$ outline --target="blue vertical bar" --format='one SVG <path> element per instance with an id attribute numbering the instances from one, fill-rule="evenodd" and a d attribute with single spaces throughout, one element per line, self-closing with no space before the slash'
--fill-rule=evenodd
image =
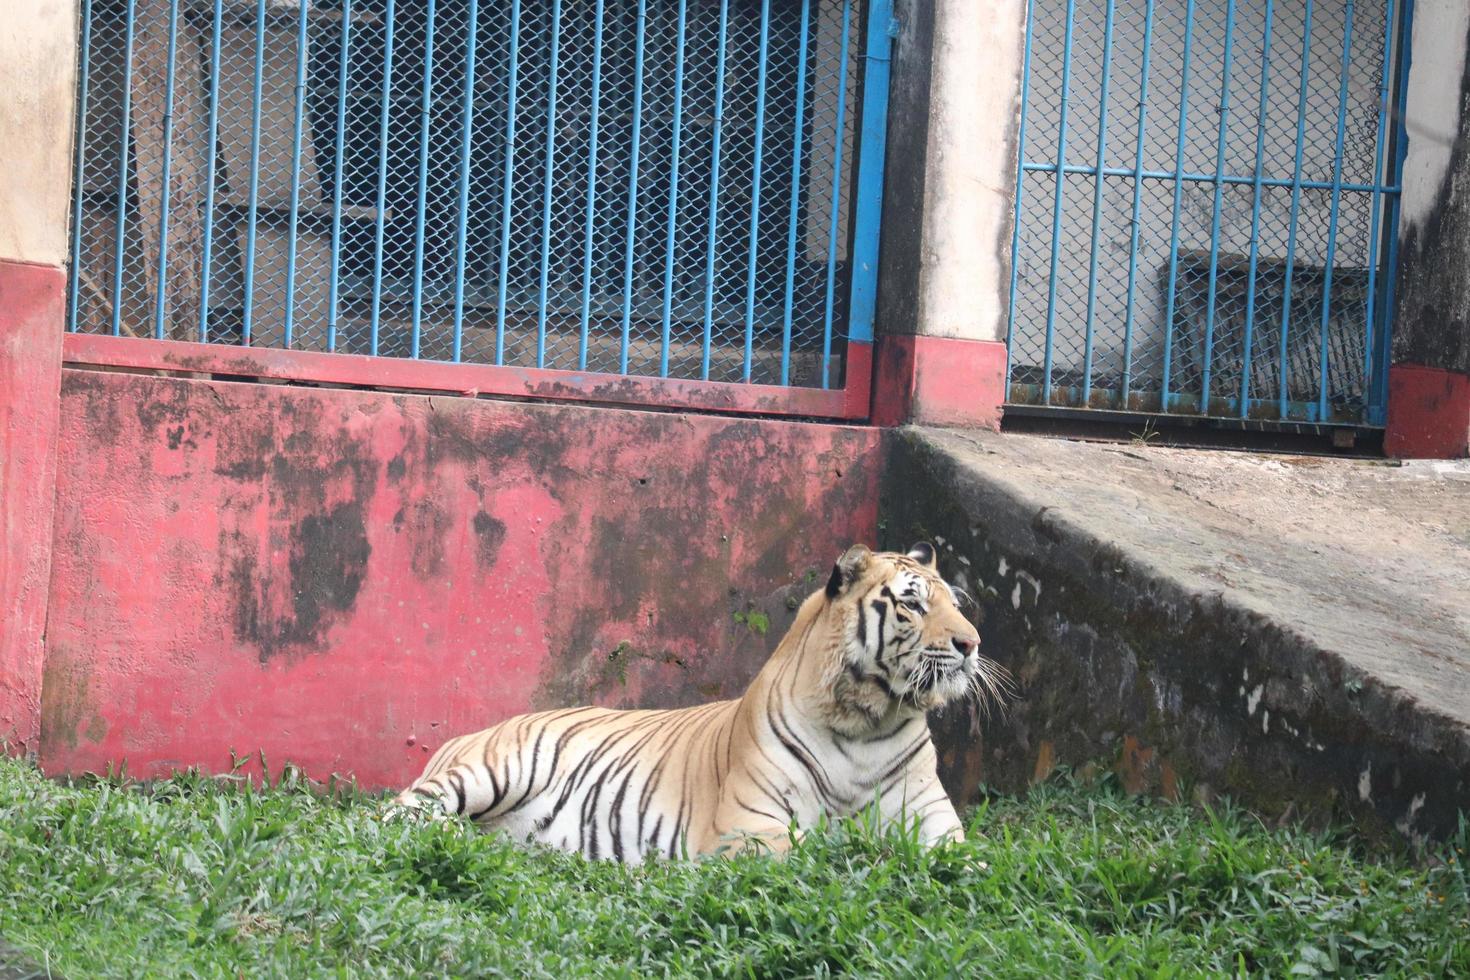
<path id="1" fill-rule="evenodd" d="M 1090 404 L 1094 345 L 1098 263 L 1101 225 L 1106 143 L 1108 120 L 1108 96 L 1112 55 L 1115 0 L 1106 0 L 1103 57 L 1101 69 L 1100 104 L 1094 179 L 1093 207 L 1085 329 L 1084 354 L 1083 405 Z"/>
<path id="2" fill-rule="evenodd" d="M 376 203 L 373 275 L 370 328 L 370 354 L 379 354 L 380 323 L 383 279 L 383 260 L 386 214 L 386 192 L 389 130 L 392 93 L 392 77 L 395 0 L 387 0 L 384 16 L 384 68 L 379 125 L 379 161 Z"/>
<path id="3" fill-rule="evenodd" d="M 121 102 L 121 128 L 116 203 L 114 275 L 112 298 L 112 315 L 111 334 L 118 337 L 121 333 L 122 286 L 125 246 L 125 225 L 129 168 L 132 81 L 134 62 L 135 0 L 127 0 L 125 32 L 125 58 Z"/>
<path id="4" fill-rule="evenodd" d="M 1376 294 L 1381 228 L 1381 215 L 1383 200 L 1383 176 L 1385 161 L 1389 151 L 1387 126 L 1391 108 L 1391 72 L 1393 61 L 1393 43 L 1396 9 L 1395 0 L 1387 0 L 1385 7 L 1384 34 L 1378 120 L 1368 245 L 1367 280 L 1365 301 L 1364 352 L 1364 401 L 1371 401 L 1370 389 L 1373 372 L 1375 337 Z"/>
<path id="5" fill-rule="evenodd" d="M 783 319 L 782 350 L 780 372 L 780 383 L 783 387 L 789 383 L 789 367 L 793 325 L 793 309 L 797 234 L 802 172 L 801 164 L 804 141 L 804 112 L 806 100 L 807 51 L 809 30 L 810 0 L 802 0 L 798 57 L 798 75 L 796 87 L 796 110 L 792 143 L 790 210 Z"/>
<path id="6" fill-rule="evenodd" d="M 850 342 L 872 343 L 875 317 L 878 245 L 880 230 L 887 128 L 887 108 L 891 70 L 891 41 L 897 26 L 892 17 L 891 0 L 871 0 L 868 6 L 864 60 L 863 99 L 856 194 L 853 223 L 848 338 Z"/>
<path id="7" fill-rule="evenodd" d="M 459 179 L 459 196 L 457 218 L 454 287 L 453 340 L 452 360 L 461 362 L 464 312 L 464 287 L 467 252 L 467 232 L 477 58 L 478 0 L 469 0 L 466 48 L 466 68 L 461 132 L 462 152 Z"/>
<path id="8" fill-rule="evenodd" d="M 1133 184 L 1124 335 L 1123 372 L 1121 382 L 1120 403 L 1123 408 L 1128 408 L 1132 379 L 1132 364 L 1136 303 L 1136 292 L 1141 214 L 1141 204 L 1151 49 L 1155 0 L 1147 0 L 1142 45 L 1142 58 L 1134 168 L 1132 176 Z"/>
<path id="9" fill-rule="evenodd" d="M 339 307 L 341 239 L 341 218 L 344 178 L 344 155 L 347 118 L 347 85 L 349 74 L 350 29 L 352 21 L 352 0 L 343 0 L 339 61 L 338 95 L 334 149 L 333 191 L 329 280 L 327 344 L 328 352 L 336 351 Z"/>
<path id="10" fill-rule="evenodd" d="M 1058 144 L 1053 203 L 1052 242 L 1050 257 L 1044 359 L 1043 404 L 1050 404 L 1053 371 L 1057 284 L 1061 243 L 1061 220 L 1064 194 L 1066 143 L 1072 60 L 1072 45 L 1075 22 L 1076 0 L 1067 0 L 1059 110 Z"/>
<path id="11" fill-rule="evenodd" d="M 549 264 L 551 234 L 551 212 L 559 71 L 561 20 L 561 0 L 553 0 L 549 73 L 542 212 L 538 305 L 538 322 L 536 364 L 544 368 L 547 325 Z"/>
<path id="12" fill-rule="evenodd" d="M 251 136 L 251 158 L 249 174 L 247 214 L 247 242 L 244 269 L 244 286 L 242 336 L 242 346 L 250 346 L 254 300 L 254 280 L 259 200 L 260 153 L 263 100 L 263 80 L 266 0 L 257 0 L 256 43 L 253 73 L 253 90 Z"/>
<path id="13" fill-rule="evenodd" d="M 1227 0 L 1221 88 L 1218 110 L 1219 115 L 1211 223 L 1209 276 L 1207 290 L 1205 339 L 1201 389 L 1200 413 L 1210 415 L 1210 385 L 1212 369 L 1215 314 L 1215 303 L 1217 296 L 1220 229 L 1225 169 L 1226 142 L 1230 109 L 1229 103 L 1234 29 L 1235 0 Z"/>
<path id="14" fill-rule="evenodd" d="M 666 232 L 664 281 L 663 288 L 664 298 L 661 329 L 660 377 L 667 377 L 669 366 L 669 350 L 671 342 L 671 328 L 679 179 L 682 128 L 687 12 L 688 0 L 680 0 L 677 23 L 674 106 L 671 139 L 670 183 Z"/>
<path id="15" fill-rule="evenodd" d="M 1342 172 L 1350 74 L 1354 10 L 1354 0 L 1347 0 L 1340 71 L 1339 103 L 1334 148 L 1328 234 L 1323 273 L 1323 289 L 1320 324 L 1319 381 L 1317 416 L 1319 421 L 1328 421 L 1329 343 L 1329 331 L 1331 320 L 1331 297 L 1342 186 Z"/>
<path id="16" fill-rule="evenodd" d="M 422 305 L 425 251 L 425 229 L 427 208 L 429 147 L 431 135 L 431 115 L 433 80 L 436 1 L 427 0 L 426 15 L 425 49 L 420 111 L 420 135 L 418 175 L 414 238 L 410 357 L 420 357 L 422 326 Z"/>
<path id="17" fill-rule="evenodd" d="M 1288 350 L 1291 306 L 1297 233 L 1302 185 L 1302 165 L 1304 149 L 1307 106 L 1310 82 L 1310 53 L 1312 26 L 1312 0 L 1305 0 L 1303 34 L 1295 151 L 1291 186 L 1292 190 L 1289 221 L 1278 358 L 1279 372 L 1279 414 L 1282 419 L 1288 418 L 1289 382 Z"/>
<path id="18" fill-rule="evenodd" d="M 173 133 L 179 5 L 179 0 L 171 0 L 168 32 L 165 92 L 165 109 L 162 139 L 164 153 L 161 170 L 161 198 L 159 222 L 159 250 L 157 268 L 154 335 L 156 339 L 164 339 L 165 299 L 167 292 L 169 210 L 171 202 L 171 156 Z"/>
<path id="19" fill-rule="evenodd" d="M 206 183 L 202 250 L 199 337 L 201 343 L 208 342 L 209 299 L 212 273 L 212 247 L 214 231 L 218 129 L 219 89 L 223 0 L 215 0 L 213 9 L 209 75 L 209 103 L 207 129 L 208 148 L 205 179 Z"/>
<path id="20" fill-rule="evenodd" d="M 716 87 L 712 127 L 711 171 L 708 216 L 708 243 L 707 247 L 704 317 L 700 378 L 705 380 L 709 379 L 713 324 L 713 309 L 719 192 L 721 173 L 721 157 L 725 84 L 725 71 L 729 0 L 721 0 L 718 36 L 718 46 L 715 83 Z"/>
<path id="21" fill-rule="evenodd" d="M 633 291 L 634 255 L 637 226 L 637 187 L 639 170 L 643 99 L 643 70 L 646 35 L 646 0 L 638 0 L 634 74 L 635 78 L 626 225 L 627 233 L 624 270 L 624 291 L 621 328 L 620 357 L 620 373 L 628 374 Z"/>
<path id="22" fill-rule="evenodd" d="M 1388 376 L 1392 352 L 1390 340 L 1393 320 L 1395 313 L 1399 241 L 1398 226 L 1402 192 L 1396 189 L 1390 199 L 1386 220 L 1387 234 L 1385 262 L 1386 280 L 1379 324 L 1375 375 L 1371 384 L 1367 420 L 1370 425 L 1384 425 L 1386 420 Z M 1415 0 L 1404 0 L 1397 36 L 1397 79 L 1395 84 L 1396 120 L 1390 184 L 1397 188 L 1401 187 L 1403 171 L 1408 142 L 1405 106 L 1411 59 L 1411 43 Z"/>
<path id="23" fill-rule="evenodd" d="M 1019 275 L 1019 249 L 1023 215 L 1027 115 L 1029 108 L 1029 89 L 1035 9 L 1035 0 L 1027 0 L 1027 10 L 1023 54 L 1016 176 L 1007 323 L 1005 381 L 1007 393 L 1010 382 L 1016 322 L 1016 303 Z M 1153 0 L 1149 0 L 1151 10 Z"/>
<path id="24" fill-rule="evenodd" d="M 742 381 L 749 382 L 752 376 L 756 286 L 757 278 L 757 247 L 759 231 L 765 110 L 769 54 L 770 0 L 762 0 L 755 124 L 752 170 L 751 212 L 749 230 L 745 314 L 745 337 L 743 358 Z"/>
<path id="25" fill-rule="evenodd" d="M 514 0 L 512 7 L 512 18 L 509 53 L 509 68 L 506 116 L 499 258 L 498 265 L 495 365 L 503 364 L 504 358 L 506 311 L 509 270 L 509 248 L 512 217 L 511 212 L 517 103 L 521 2 Z"/>
<path id="26" fill-rule="evenodd" d="M 1195 0 L 1187 0 L 1184 31 L 1184 46 L 1180 87 L 1180 99 L 1173 180 L 1174 186 L 1172 208 L 1168 282 L 1166 293 L 1166 304 L 1160 411 L 1166 413 L 1170 410 L 1170 386 L 1172 362 L 1172 346 L 1177 287 L 1179 230 L 1184 174 L 1184 159 L 1188 114 L 1188 92 L 1190 63 L 1192 48 Z"/>
<path id="27" fill-rule="evenodd" d="M 1264 168 L 1264 145 L 1269 107 L 1270 54 L 1274 11 L 1273 0 L 1265 0 L 1262 66 L 1258 106 L 1250 245 L 1241 379 L 1238 416 L 1243 419 L 1249 416 L 1250 379 L 1252 366 L 1257 277 Z"/>
<path id="28" fill-rule="evenodd" d="M 81 12 L 81 33 L 79 67 L 79 88 L 75 127 L 76 139 L 73 185 L 72 217 L 67 331 L 77 331 L 79 315 L 79 291 L 82 261 L 81 248 L 81 219 L 84 184 L 84 166 L 86 155 L 87 115 L 90 72 L 90 42 L 92 22 L 92 0 L 83 0 Z"/>
<path id="29" fill-rule="evenodd" d="M 604 0 L 597 0 L 594 17 L 593 61 L 591 69 L 591 100 L 589 128 L 588 169 L 583 244 L 583 284 L 578 362 L 578 370 L 586 370 L 589 344 L 594 222 L 596 215 L 596 198 L 600 121 L 600 103 L 604 24 Z"/>
<path id="30" fill-rule="evenodd" d="M 296 268 L 298 240 L 301 173 L 301 152 L 305 106 L 307 46 L 307 20 L 308 2 L 302 0 L 299 8 L 297 40 L 297 58 L 295 88 L 289 217 L 287 272 L 285 288 L 286 304 L 284 323 L 284 346 L 289 350 L 293 344 Z"/>
<path id="31" fill-rule="evenodd" d="M 838 62 L 838 98 L 834 131 L 834 151 L 831 172 L 832 191 L 829 206 L 829 223 L 826 248 L 827 260 L 823 321 L 823 343 L 821 365 L 821 388 L 830 388 L 830 366 L 835 296 L 835 275 L 837 255 L 842 182 L 842 161 L 846 120 L 847 81 L 852 0 L 844 0 L 842 19 L 842 37 Z"/>

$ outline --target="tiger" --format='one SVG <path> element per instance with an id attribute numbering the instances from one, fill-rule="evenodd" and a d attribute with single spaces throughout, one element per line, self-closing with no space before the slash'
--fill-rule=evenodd
<path id="1" fill-rule="evenodd" d="M 829 580 L 799 606 L 793 624 L 740 698 L 673 710 L 618 710 L 586 706 L 514 716 L 485 730 L 451 739 L 432 756 L 420 777 L 395 798 L 399 809 L 427 810 L 435 818 L 463 815 L 483 828 L 599 859 L 635 864 L 654 858 L 708 855 L 753 847 L 783 855 L 800 835 L 825 820 L 842 819 L 875 805 L 880 827 L 899 822 L 916 829 L 925 847 L 964 839 L 962 824 L 937 775 L 937 761 L 926 712 L 970 695 L 987 704 L 1003 697 L 1007 677 L 1001 665 L 979 655 L 979 633 L 957 607 L 958 592 L 938 574 L 935 547 L 921 542 L 906 553 L 872 551 L 862 543 L 851 546 L 834 564 Z"/>

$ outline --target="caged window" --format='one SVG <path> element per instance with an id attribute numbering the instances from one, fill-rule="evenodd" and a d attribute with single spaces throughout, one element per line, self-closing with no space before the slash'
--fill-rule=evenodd
<path id="1" fill-rule="evenodd" d="M 70 324 L 77 331 L 272 347 L 702 379 L 829 387 L 841 382 L 861 39 L 861 5 L 845 0 L 84 0 Z"/>

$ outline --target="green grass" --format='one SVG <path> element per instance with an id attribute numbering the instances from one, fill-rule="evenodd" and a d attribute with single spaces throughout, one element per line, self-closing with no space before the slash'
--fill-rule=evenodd
<path id="1" fill-rule="evenodd" d="M 1107 783 L 1087 789 L 1066 780 L 1019 798 L 997 798 L 971 815 L 970 843 L 925 853 L 901 833 L 877 834 L 853 821 L 807 838 L 784 863 L 757 856 L 623 868 L 479 836 L 461 823 L 384 822 L 382 798 L 310 787 L 294 777 L 266 792 L 226 780 L 187 775 L 147 786 L 100 779 L 65 785 L 43 779 L 28 763 L 0 760 L 0 938 L 63 975 L 237 976 L 711 974 L 765 977 L 827 974 L 934 976 L 1192 975 L 1200 972 L 1470 974 L 1470 899 L 1457 842 L 1418 856 L 1367 853 L 1345 836 L 1268 828 L 1238 810 L 1205 811 L 1125 796 Z"/>

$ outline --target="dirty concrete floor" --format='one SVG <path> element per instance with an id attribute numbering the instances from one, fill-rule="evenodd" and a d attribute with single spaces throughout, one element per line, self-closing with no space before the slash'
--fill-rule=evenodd
<path id="1" fill-rule="evenodd" d="M 1470 726 L 1470 461 L 1405 463 L 1174 449 L 1138 444 L 1101 444 L 1010 434 L 924 429 L 923 436 L 976 466 L 1019 497 L 1123 549 L 1129 556 L 1193 590 L 1222 592 L 1225 599 L 1264 615 L 1416 699 L 1422 707 Z"/>

